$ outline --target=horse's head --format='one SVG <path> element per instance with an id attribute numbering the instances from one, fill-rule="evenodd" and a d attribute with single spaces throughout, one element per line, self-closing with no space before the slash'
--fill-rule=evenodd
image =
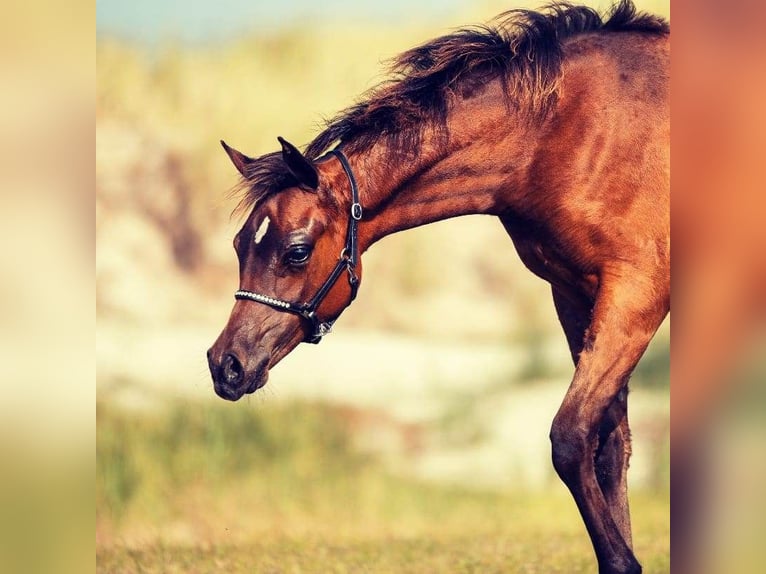
<path id="1" fill-rule="evenodd" d="M 361 273 L 355 227 L 361 215 L 354 178 L 344 156 L 340 153 L 312 163 L 293 146 L 280 138 L 283 152 L 252 159 L 222 143 L 229 156 L 248 184 L 261 185 L 268 180 L 271 188 L 263 191 L 233 242 L 239 261 L 240 287 L 228 323 L 207 354 L 216 393 L 227 400 L 238 400 L 244 393 L 252 393 L 266 383 L 269 370 L 301 342 L 318 342 L 329 330 L 334 320 L 354 298 Z"/>

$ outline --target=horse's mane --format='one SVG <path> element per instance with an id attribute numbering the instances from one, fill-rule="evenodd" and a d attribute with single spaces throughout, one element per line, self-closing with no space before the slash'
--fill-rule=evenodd
<path id="1" fill-rule="evenodd" d="M 446 135 L 446 117 L 451 94 L 464 92 L 494 79 L 500 79 L 507 105 L 514 107 L 531 119 L 543 119 L 557 102 L 564 40 L 580 34 L 599 31 L 619 32 L 630 31 L 659 35 L 669 34 L 669 24 L 662 18 L 637 11 L 631 0 L 619 0 L 610 10 L 605 19 L 592 8 L 557 2 L 544 7 L 541 12 L 517 9 L 500 14 L 487 25 L 463 28 L 432 40 L 395 57 L 390 64 L 391 78 L 371 89 L 356 103 L 328 121 L 325 128 L 305 149 L 306 156 L 315 160 L 336 142 L 342 142 L 348 151 L 364 151 L 384 137 L 391 148 L 406 154 L 417 152 L 425 128 L 429 126 Z M 247 208 L 274 192 L 297 183 L 290 174 L 279 153 L 263 155 L 252 163 L 242 186 L 247 192 L 239 208 Z"/>

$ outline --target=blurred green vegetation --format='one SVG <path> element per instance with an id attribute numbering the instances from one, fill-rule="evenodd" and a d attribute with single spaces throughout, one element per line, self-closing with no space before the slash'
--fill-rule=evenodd
<path id="1" fill-rule="evenodd" d="M 343 409 L 330 405 L 305 403 L 259 404 L 255 410 L 222 404 L 182 403 L 144 412 L 98 403 L 96 492 L 97 570 L 104 572 L 183 572 L 187 571 L 270 572 L 510 572 L 591 572 L 591 549 L 575 507 L 564 487 L 543 492 L 501 491 L 425 482 L 393 474 L 379 458 L 354 446 L 351 420 Z M 666 490 L 634 492 L 636 546 L 650 572 L 668 571 L 668 496 Z"/>
<path id="2" fill-rule="evenodd" d="M 298 403 L 285 407 L 263 408 L 256 414 L 247 409 L 186 403 L 157 412 L 135 413 L 102 403 L 97 404 L 98 507 L 106 510 L 111 518 L 119 520 L 133 501 L 156 508 L 171 498 L 174 491 L 202 485 L 216 490 L 255 476 L 262 487 L 268 487 L 268 504 L 295 503 L 295 496 L 313 496 L 313 485 L 342 483 L 345 475 L 363 471 L 368 461 L 351 447 L 351 435 L 331 406 Z"/>
<path id="3" fill-rule="evenodd" d="M 658 334 L 658 336 L 652 342 L 636 368 L 632 377 L 633 385 L 638 384 L 649 387 L 658 388 L 668 388 L 670 384 L 670 343 L 669 332 Z"/>

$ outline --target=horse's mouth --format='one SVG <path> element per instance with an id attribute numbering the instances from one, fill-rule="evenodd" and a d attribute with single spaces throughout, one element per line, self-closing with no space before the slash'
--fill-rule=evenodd
<path id="1" fill-rule="evenodd" d="M 268 377 L 266 375 L 260 379 L 256 380 L 255 379 L 246 386 L 235 388 L 229 386 L 225 384 L 215 384 L 214 389 L 217 395 L 222 398 L 233 402 L 238 400 L 246 394 L 251 394 L 261 388 L 266 384 Z"/>
<path id="2" fill-rule="evenodd" d="M 267 368 L 261 367 L 254 372 L 244 383 L 237 386 L 233 386 L 223 381 L 214 381 L 214 391 L 220 397 L 226 400 L 234 402 L 237 401 L 247 394 L 252 394 L 267 384 L 269 372 Z"/>
<path id="3" fill-rule="evenodd" d="M 244 391 L 239 389 L 235 389 L 221 384 L 215 384 L 214 387 L 215 393 L 220 397 L 226 400 L 232 401 L 236 401 L 240 399 L 243 395 Z"/>
<path id="4" fill-rule="evenodd" d="M 299 343 L 303 335 L 302 331 L 296 331 L 288 341 L 288 345 L 277 345 L 268 349 L 261 345 L 246 350 L 229 342 L 224 346 L 217 342 L 208 352 L 207 356 L 215 393 L 224 400 L 237 401 L 247 394 L 251 394 L 265 386 L 268 380 L 270 369 L 283 358 Z M 219 350 L 219 346 L 224 348 Z"/>

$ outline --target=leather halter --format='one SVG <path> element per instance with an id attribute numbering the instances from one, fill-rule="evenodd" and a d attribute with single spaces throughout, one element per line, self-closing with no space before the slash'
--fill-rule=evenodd
<path id="1" fill-rule="evenodd" d="M 338 149 L 332 149 L 327 155 L 333 155 L 339 160 L 350 184 L 352 200 L 349 216 L 345 245 L 335 266 L 328 277 L 311 299 L 306 304 L 298 304 L 286 301 L 273 297 L 241 289 L 235 292 L 235 299 L 249 300 L 266 305 L 279 311 L 293 313 L 308 321 L 311 330 L 303 341 L 317 345 L 324 336 L 331 332 L 332 327 L 337 317 L 322 322 L 316 315 L 316 311 L 344 271 L 347 272 L 351 293 L 350 304 L 356 297 L 360 281 L 355 271 L 359 256 L 357 242 L 358 224 L 362 217 L 363 211 L 359 199 L 358 187 L 352 170 L 345 155 Z"/>

